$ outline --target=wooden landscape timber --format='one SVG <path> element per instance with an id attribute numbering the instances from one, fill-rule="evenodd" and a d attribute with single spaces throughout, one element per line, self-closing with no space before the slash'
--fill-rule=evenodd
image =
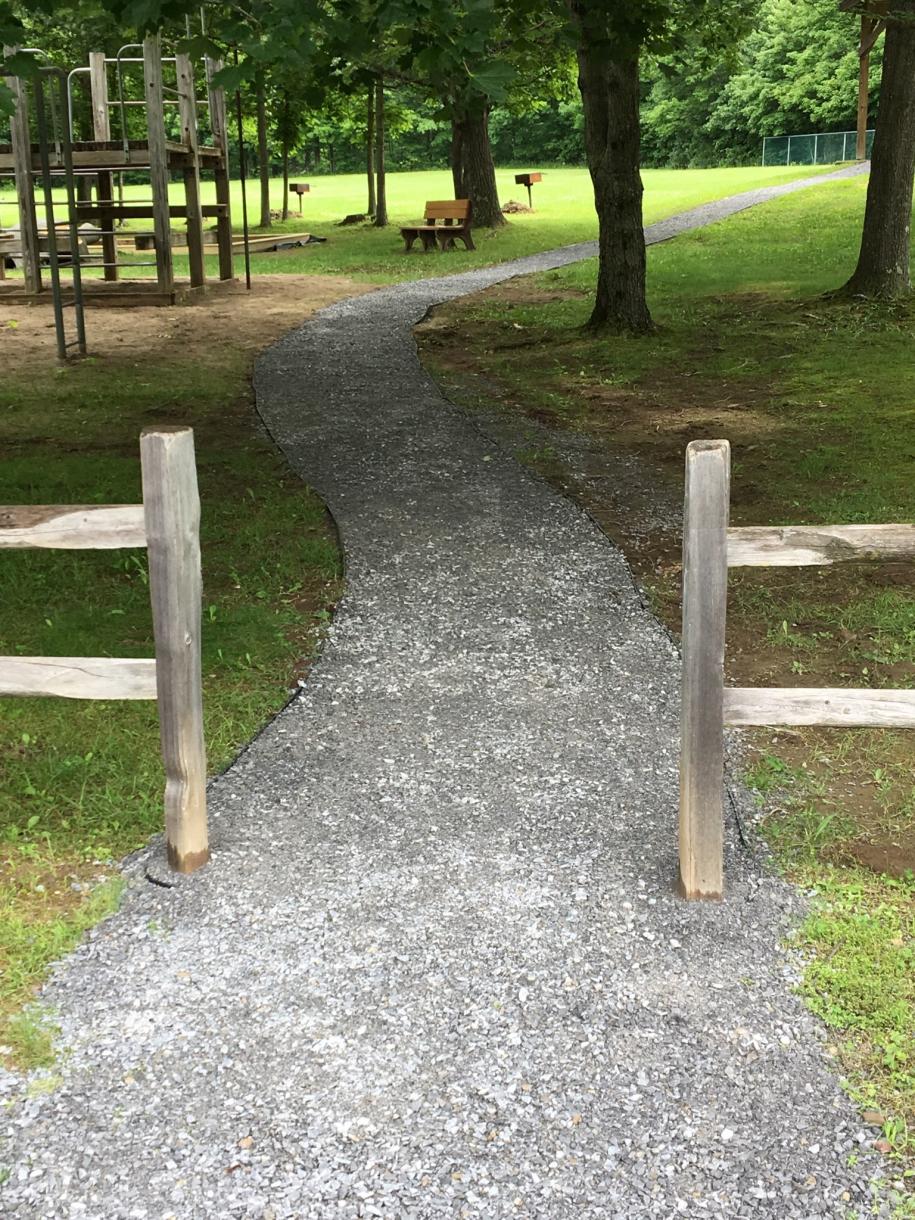
<path id="1" fill-rule="evenodd" d="M 206 762 L 203 723 L 200 638 L 202 589 L 199 541 L 200 512 L 192 429 L 168 427 L 144 431 L 140 439 L 143 505 L 65 506 L 0 506 L 0 549 L 42 548 L 75 549 L 147 548 L 156 659 L 45 657 L 0 657 L 0 696 L 50 696 L 66 698 L 120 700 L 157 699 L 161 746 L 166 775 L 165 804 L 166 842 L 169 864 L 175 871 L 190 873 L 209 860 L 206 795 Z"/>
<path id="2" fill-rule="evenodd" d="M 728 528 L 729 445 L 728 441 L 694 441 L 687 447 L 683 558 L 683 693 L 681 724 L 680 885 L 686 898 L 716 898 L 722 895 L 723 734 L 725 726 L 793 726 L 915 728 L 915 690 L 768 688 L 725 688 L 723 670 L 728 566 L 809 566 L 864 559 L 915 558 L 915 526 L 907 524 Z"/>

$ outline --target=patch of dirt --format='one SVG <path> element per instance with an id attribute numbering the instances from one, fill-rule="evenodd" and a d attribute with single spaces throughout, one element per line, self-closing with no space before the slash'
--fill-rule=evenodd
<path id="1" fill-rule="evenodd" d="M 184 360 L 189 356 L 204 364 L 219 364 L 224 346 L 257 352 L 324 306 L 372 289 L 345 277 L 286 275 L 255 276 L 250 293 L 241 282 L 214 286 L 202 296 L 175 306 L 119 305 L 114 302 L 94 305 L 85 312 L 88 353 L 93 358 L 136 353 L 137 358 L 152 359 L 180 346 Z M 51 304 L 23 305 L 4 302 L 0 296 L 0 366 L 15 366 L 18 372 L 47 368 L 56 362 L 55 330 Z M 67 324 L 72 329 L 72 310 L 66 310 Z"/>
<path id="2" fill-rule="evenodd" d="M 416 331 L 421 355 L 451 398 L 474 411 L 486 431 L 583 508 L 623 551 L 665 625 L 675 634 L 680 630 L 682 476 L 685 446 L 693 439 L 724 434 L 751 460 L 752 479 L 744 471 L 732 490 L 732 519 L 744 525 L 778 520 L 780 509 L 766 483 L 765 445 L 787 428 L 783 413 L 773 408 L 772 387 L 653 368 L 649 385 L 623 387 L 557 371 L 557 361 L 566 363 L 563 338 L 513 321 L 515 306 L 549 303 L 584 294 L 544 290 L 539 281 L 513 280 L 478 295 L 498 302 L 505 321 L 466 317 L 467 302 L 452 303 L 435 311 Z M 909 563 L 848 563 L 829 567 L 801 569 L 752 569 L 736 574 L 729 617 L 726 665 L 729 681 L 738 686 L 915 686 L 915 665 L 908 661 L 875 662 L 872 633 L 836 630 L 836 612 L 886 587 L 915 589 L 915 571 Z M 907 823 L 906 795 L 911 789 L 911 741 L 883 735 L 875 754 L 874 735 L 863 730 L 844 734 L 838 749 L 836 730 L 760 730 L 752 739 L 762 752 L 772 750 L 819 781 L 823 810 L 849 815 L 857 827 L 854 837 L 837 845 L 831 858 L 899 876 L 915 870 L 915 828 Z M 771 638 L 771 624 L 758 608 L 762 597 L 772 618 L 781 603 L 825 608 L 823 621 L 786 622 L 786 642 Z M 894 774 L 899 785 L 893 798 L 869 778 L 876 771 Z M 525 373 L 516 379 L 512 369 L 523 360 Z M 752 310 L 760 301 L 752 294 L 746 304 Z M 570 345 L 582 337 L 570 331 Z"/>
<path id="3" fill-rule="evenodd" d="M 857 863 L 877 873 L 883 873 L 896 878 L 910 878 L 915 872 L 915 827 L 908 827 L 893 836 L 885 836 L 872 839 L 856 839 L 846 844 L 843 849 L 835 853 L 840 863 Z"/>

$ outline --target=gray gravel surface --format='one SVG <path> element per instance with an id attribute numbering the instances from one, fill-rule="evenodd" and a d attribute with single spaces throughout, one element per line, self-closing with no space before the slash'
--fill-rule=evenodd
<path id="1" fill-rule="evenodd" d="M 621 555 L 573 505 L 533 478 L 444 399 L 417 363 L 410 327 L 438 300 L 591 253 L 582 246 L 452 278 L 403 285 L 331 307 L 266 353 L 256 372 L 260 412 L 292 464 L 329 501 L 345 541 L 349 588 L 323 656 L 302 693 L 211 788 L 214 863 L 168 890 L 143 880 L 148 857 L 134 859 L 124 906 L 57 969 L 43 997 L 60 1012 L 62 1057 L 52 1079 L 3 1077 L 2 1164 L 10 1168 L 0 1204 L 3 1217 L 71 1218 L 260 1217 L 341 1220 L 364 1217 L 579 1220 L 638 1217 L 837 1217 L 862 1200 L 877 1161 L 866 1153 L 852 1170 L 846 1158 L 870 1140 L 829 1067 L 821 1030 L 793 995 L 794 969 L 778 943 L 798 909 L 794 895 L 729 842 L 727 901 L 692 906 L 675 899 L 678 653 L 642 605 Z M 679 227 L 706 222 L 795 185 L 696 210 Z M 650 231 L 670 236 L 676 220 Z"/>

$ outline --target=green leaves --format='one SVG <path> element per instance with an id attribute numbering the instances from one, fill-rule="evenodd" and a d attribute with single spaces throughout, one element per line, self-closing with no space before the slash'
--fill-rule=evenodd
<path id="1" fill-rule="evenodd" d="M 506 95 L 517 74 L 515 68 L 507 61 L 494 60 L 469 73 L 469 80 L 478 92 L 494 100 L 502 100 Z"/>

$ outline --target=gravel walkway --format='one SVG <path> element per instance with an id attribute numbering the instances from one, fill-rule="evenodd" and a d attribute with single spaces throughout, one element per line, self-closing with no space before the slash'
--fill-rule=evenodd
<path id="1" fill-rule="evenodd" d="M 721 905 L 687 905 L 674 898 L 678 653 L 640 601 L 622 557 L 587 518 L 512 461 L 442 397 L 417 363 L 410 328 L 433 303 L 515 274 L 561 265 L 592 251 L 577 247 L 459 276 L 399 286 L 332 307 L 267 352 L 256 373 L 259 409 L 292 464 L 330 503 L 346 544 L 349 589 L 325 652 L 302 693 L 212 788 L 214 865 L 170 890 L 145 883 L 141 858 L 122 908 L 56 971 L 44 998 L 59 1009 L 66 1052 L 53 1079 L 3 1080 L 11 1103 L 0 1121 L 3 1217 L 349 1219 L 364 1217 L 582 1220 L 639 1217 L 838 1217 L 863 1200 L 877 1159 L 846 1160 L 869 1139 L 830 1070 L 820 1029 L 792 995 L 793 969 L 778 945 L 796 899 L 730 845 L 728 899 Z M 649 230 L 655 240 L 804 185 L 796 183 L 709 205 Z"/>

